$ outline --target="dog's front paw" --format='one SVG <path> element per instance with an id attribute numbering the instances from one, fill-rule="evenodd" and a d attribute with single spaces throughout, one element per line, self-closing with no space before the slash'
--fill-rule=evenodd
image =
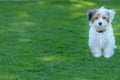
<path id="1" fill-rule="evenodd" d="M 109 58 L 113 56 L 114 54 L 114 49 L 113 48 L 109 48 L 109 47 L 105 49 L 104 54 L 103 54 L 105 58 Z"/>
<path id="2" fill-rule="evenodd" d="M 92 55 L 97 58 L 98 58 L 102 56 L 102 54 L 100 53 L 96 53 Z"/>
<path id="3" fill-rule="evenodd" d="M 105 59 L 106 58 L 109 58 L 113 56 L 114 54 L 115 53 L 111 54 L 104 54 Z"/>

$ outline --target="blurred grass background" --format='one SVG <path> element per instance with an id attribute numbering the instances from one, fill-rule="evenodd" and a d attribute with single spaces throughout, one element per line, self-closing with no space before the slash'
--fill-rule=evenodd
<path id="1" fill-rule="evenodd" d="M 120 80 L 120 25 L 119 21 L 120 19 L 120 9 L 119 0 L 0 0 L 0 80 Z M 88 32 L 89 28 L 88 24 L 88 20 L 86 16 L 86 12 L 91 9 L 98 8 L 102 6 L 104 6 L 109 9 L 115 9 L 116 13 L 115 18 L 113 22 L 113 27 L 116 39 L 117 48 L 113 57 L 109 59 L 103 57 L 99 58 L 94 58 L 91 54 L 88 45 Z"/>

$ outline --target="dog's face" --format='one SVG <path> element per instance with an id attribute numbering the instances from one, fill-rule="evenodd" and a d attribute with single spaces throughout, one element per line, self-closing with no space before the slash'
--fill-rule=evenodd
<path id="1" fill-rule="evenodd" d="M 97 9 L 88 11 L 87 15 L 88 15 L 89 20 L 92 26 L 93 26 L 98 30 L 104 30 L 112 21 L 114 17 L 115 12 L 113 11 L 115 10 L 110 10 L 106 9 L 103 7 L 99 8 L 101 9 Z"/>

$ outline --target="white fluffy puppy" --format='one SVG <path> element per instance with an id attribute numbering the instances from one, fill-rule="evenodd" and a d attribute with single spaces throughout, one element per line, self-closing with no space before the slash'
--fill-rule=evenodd
<path id="1" fill-rule="evenodd" d="M 113 31 L 111 23 L 114 17 L 115 13 L 115 11 L 114 10 L 110 10 L 103 7 L 101 7 L 101 8 L 88 11 L 87 14 L 87 15 L 89 19 L 89 23 L 90 27 L 89 32 L 89 46 L 93 55 L 93 56 L 98 57 L 102 57 L 100 56 L 104 55 L 104 57 L 109 58 L 112 56 L 113 56 L 114 52 L 115 47 L 116 49 L 115 43 L 115 39 L 113 33 Z"/>

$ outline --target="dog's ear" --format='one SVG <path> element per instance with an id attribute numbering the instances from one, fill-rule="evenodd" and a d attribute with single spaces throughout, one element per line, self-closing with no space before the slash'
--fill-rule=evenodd
<path id="1" fill-rule="evenodd" d="M 89 20 L 91 20 L 93 16 L 96 12 L 96 10 L 90 10 L 87 12 L 87 16 Z"/>
<path id="2" fill-rule="evenodd" d="M 110 17 L 110 21 L 111 23 L 114 18 L 114 16 L 116 12 L 112 9 L 110 10 L 108 10 L 108 12 Z"/>

